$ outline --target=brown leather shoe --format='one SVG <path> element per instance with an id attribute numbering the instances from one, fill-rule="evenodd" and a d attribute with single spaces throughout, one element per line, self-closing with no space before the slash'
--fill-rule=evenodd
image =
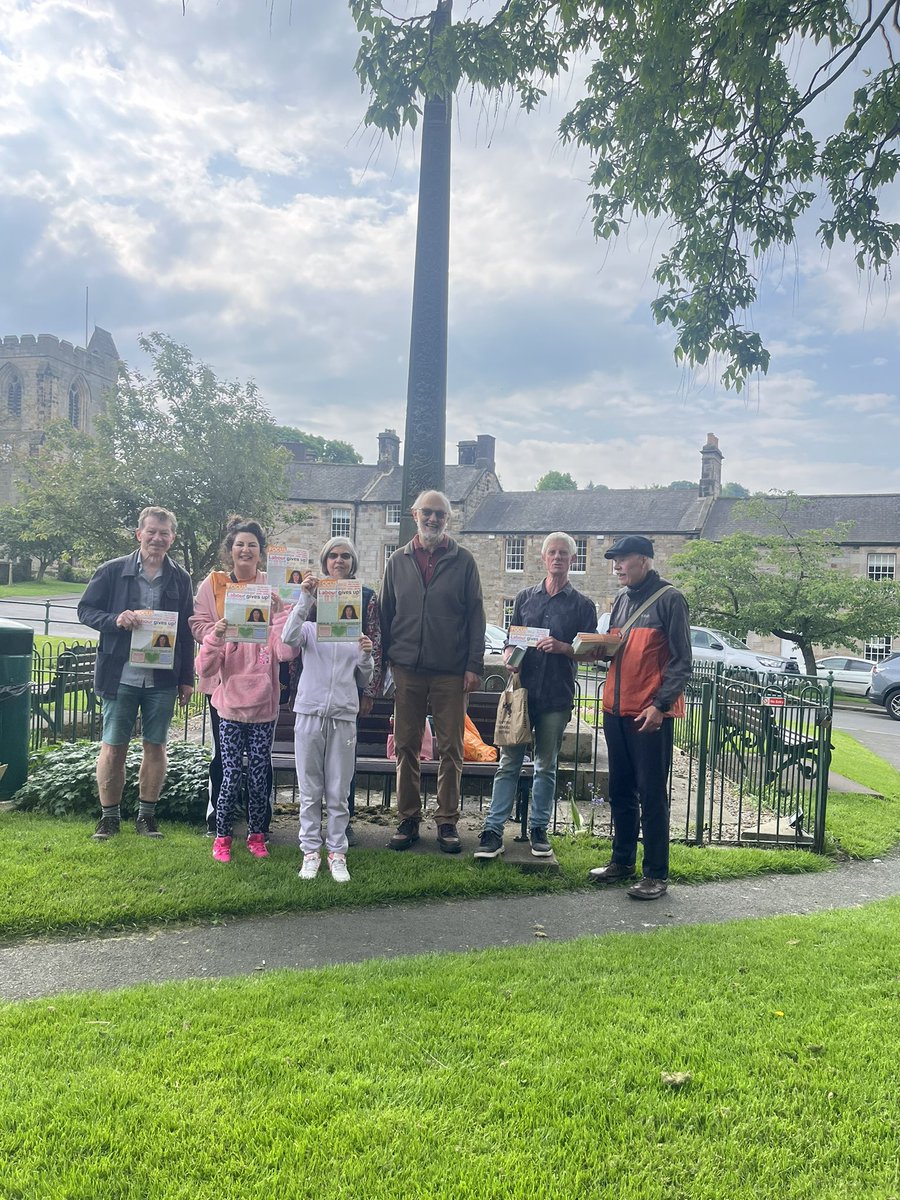
<path id="1" fill-rule="evenodd" d="M 588 874 L 589 881 L 598 884 L 604 884 L 635 878 L 635 864 L 628 865 L 612 862 L 605 866 L 591 869 Z"/>
<path id="2" fill-rule="evenodd" d="M 660 898 L 666 894 L 668 885 L 667 880 L 648 877 L 645 876 L 626 891 L 631 898 L 638 900 L 654 900 Z"/>
<path id="3" fill-rule="evenodd" d="M 388 847 L 394 850 L 402 851 L 408 849 L 413 843 L 419 839 L 419 822 L 412 818 L 406 818 L 398 825 L 397 829 L 389 841 Z"/>
<path id="4" fill-rule="evenodd" d="M 450 822 L 439 824 L 437 840 L 440 850 L 446 853 L 460 853 L 461 849 L 461 842 L 455 825 Z"/>

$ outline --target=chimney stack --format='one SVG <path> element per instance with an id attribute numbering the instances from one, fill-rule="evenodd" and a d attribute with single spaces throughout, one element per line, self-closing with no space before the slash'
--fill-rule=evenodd
<path id="1" fill-rule="evenodd" d="M 477 442 L 473 440 L 458 441 L 458 466 L 474 466 L 476 461 L 477 449 Z"/>
<path id="2" fill-rule="evenodd" d="M 701 474 L 699 486 L 699 497 L 709 497 L 718 498 L 721 494 L 721 466 L 723 455 L 718 446 L 718 439 L 714 434 L 708 433 L 706 445 L 701 449 Z"/>
<path id="3" fill-rule="evenodd" d="M 378 466 L 383 470 L 387 471 L 399 466 L 400 439 L 395 430 L 388 429 L 378 434 Z"/>
<path id="4" fill-rule="evenodd" d="M 476 452 L 475 465 L 484 469 L 495 471 L 495 438 L 490 435 L 478 435 Z"/>

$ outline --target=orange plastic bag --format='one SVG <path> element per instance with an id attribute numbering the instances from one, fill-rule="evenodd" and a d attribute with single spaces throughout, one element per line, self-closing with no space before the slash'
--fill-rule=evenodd
<path id="1" fill-rule="evenodd" d="M 477 728 L 467 714 L 465 718 L 464 741 L 464 760 L 472 762 L 490 762 L 497 761 L 498 753 L 495 747 L 485 744 L 478 732 Z"/>

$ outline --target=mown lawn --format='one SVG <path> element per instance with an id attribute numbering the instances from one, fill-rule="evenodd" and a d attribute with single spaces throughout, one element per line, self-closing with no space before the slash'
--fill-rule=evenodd
<path id="1" fill-rule="evenodd" d="M 227 869 L 211 860 L 211 842 L 191 827 L 162 824 L 167 836 L 161 842 L 136 837 L 127 823 L 118 839 L 104 845 L 90 841 L 94 819 L 58 819 L 8 811 L 0 816 L 0 937 L 10 938 L 43 932 L 96 931 L 174 921 L 210 920 L 227 915 L 353 907 L 409 900 L 561 891 L 585 886 L 588 869 L 609 859 L 608 843 L 586 837 L 555 840 L 562 873 L 555 877 L 528 876 L 502 861 L 479 864 L 470 855 L 430 857 L 399 854 L 388 850 L 354 849 L 350 855 L 351 884 L 335 885 L 324 870 L 314 885 L 302 885 L 297 878 L 299 851 L 293 846 L 272 846 L 272 859 L 257 863 L 240 846 Z M 691 883 L 781 871 L 813 871 L 829 869 L 829 860 L 798 851 L 699 849 L 675 845 L 672 849 L 671 879 Z"/>
<path id="2" fill-rule="evenodd" d="M 899 901 L 817 916 L 677 929 L 463 955 L 433 956 L 215 982 L 193 982 L 0 1006 L 0 1192 L 5 1200 L 261 1200 L 302 1197 L 380 1200 L 561 1200 L 631 1196 L 647 1200 L 887 1200 L 900 1194 L 896 1065 L 900 1051 Z"/>
<path id="3" fill-rule="evenodd" d="M 86 583 L 61 583 L 56 580 L 49 579 L 40 583 L 34 582 L 22 582 L 0 586 L 0 600 L 13 600 L 17 598 L 30 598 L 51 599 L 55 597 L 80 595 L 86 587 Z"/>
<path id="4" fill-rule="evenodd" d="M 833 748 L 832 769 L 842 775 L 870 788 L 880 795 L 829 793 L 826 812 L 826 828 L 843 850 L 851 856 L 863 858 L 883 854 L 900 843 L 900 772 L 848 734 L 840 731 L 832 731 Z"/>

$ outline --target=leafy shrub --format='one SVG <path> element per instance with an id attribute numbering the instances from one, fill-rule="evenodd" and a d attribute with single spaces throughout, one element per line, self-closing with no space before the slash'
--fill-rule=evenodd
<path id="1" fill-rule="evenodd" d="M 100 804 L 95 772 L 100 743 L 80 742 L 45 747 L 30 756 L 29 779 L 12 797 L 15 808 L 56 816 L 95 814 Z M 197 823 L 204 817 L 208 796 L 208 767 L 210 755 L 206 748 L 192 743 L 174 742 L 168 745 L 168 769 L 157 812 L 161 818 Z M 138 775 L 141 757 L 141 744 L 135 741 L 129 748 L 126 759 L 126 780 L 122 800 L 123 816 L 135 815 L 138 805 Z"/>

